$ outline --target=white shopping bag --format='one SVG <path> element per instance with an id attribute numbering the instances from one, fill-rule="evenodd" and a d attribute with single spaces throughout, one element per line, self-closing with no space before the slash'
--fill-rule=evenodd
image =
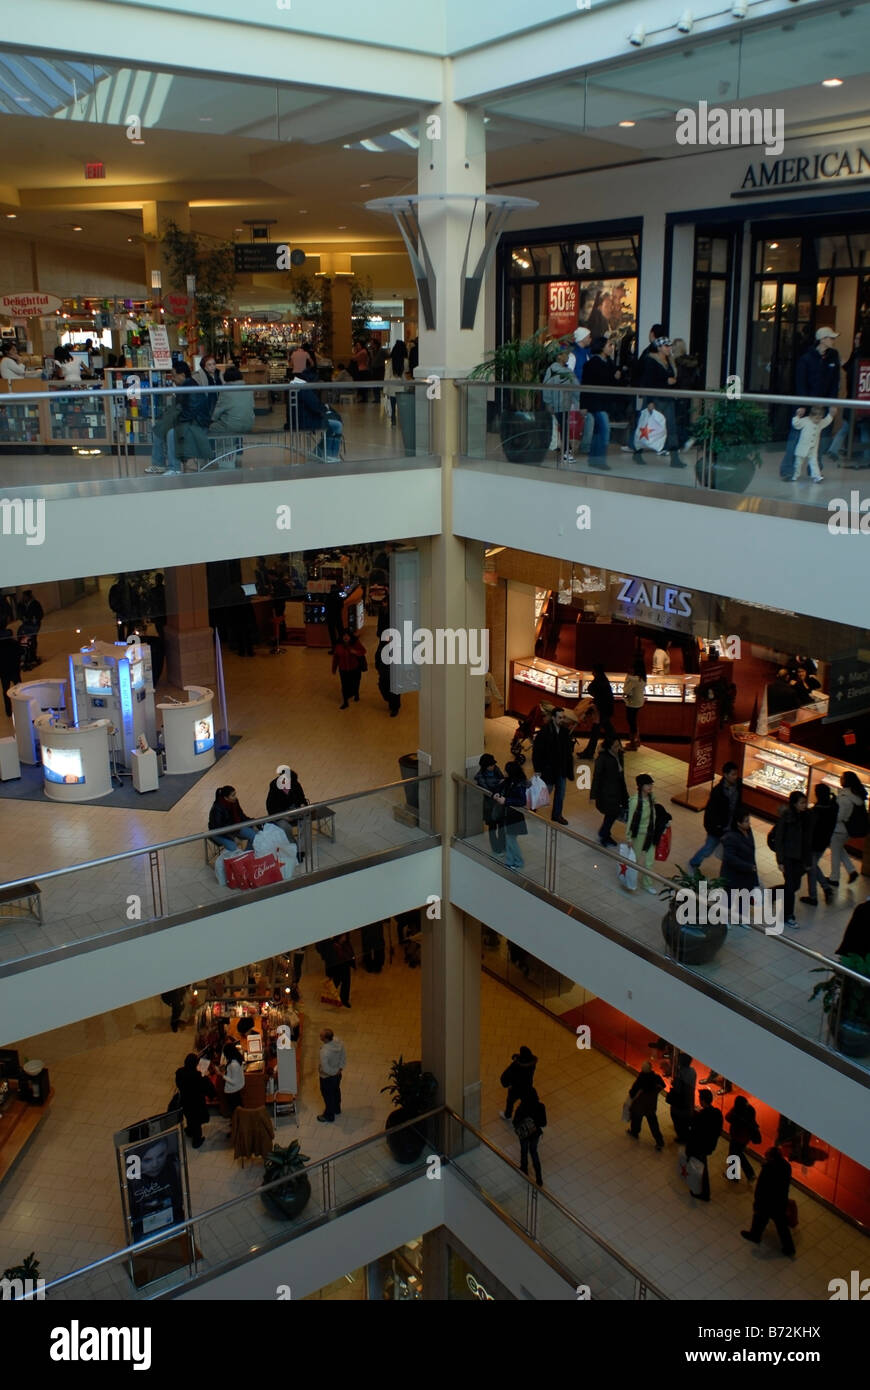
<path id="1" fill-rule="evenodd" d="M 693 1157 L 688 1159 L 687 1170 L 687 1181 L 690 1192 L 697 1196 L 701 1196 L 704 1168 L 704 1164 L 700 1159 Z"/>
<path id="2" fill-rule="evenodd" d="M 548 805 L 550 800 L 549 792 L 541 777 L 535 774 L 532 778 L 527 789 L 526 798 L 526 807 L 531 810 L 537 810 Z"/>
<path id="3" fill-rule="evenodd" d="M 651 406 L 641 412 L 638 418 L 634 439 L 634 449 L 639 450 L 649 450 L 660 454 L 665 451 L 667 436 L 667 423 L 663 415 Z"/>
<path id="4" fill-rule="evenodd" d="M 275 822 L 265 824 L 255 836 L 253 843 L 254 853 L 258 859 L 274 854 L 278 861 L 283 879 L 288 880 L 292 878 L 297 862 L 297 849 L 280 827 Z"/>
<path id="5" fill-rule="evenodd" d="M 636 864 L 636 854 L 631 844 L 624 842 L 619 845 L 619 854 L 622 858 L 618 871 L 618 882 L 626 891 L 635 892 L 637 885 L 637 871 L 631 865 Z"/>

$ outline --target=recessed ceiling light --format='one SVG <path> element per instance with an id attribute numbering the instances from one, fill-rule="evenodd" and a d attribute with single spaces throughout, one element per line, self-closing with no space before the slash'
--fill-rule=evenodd
<path id="1" fill-rule="evenodd" d="M 623 120 L 618 123 L 620 127 L 625 128 L 630 128 L 635 126 L 636 122 L 632 120 Z"/>
<path id="2" fill-rule="evenodd" d="M 307 215 L 308 210 L 304 209 L 300 209 L 299 211 L 298 209 L 298 215 Z"/>
<path id="3" fill-rule="evenodd" d="M 201 123 L 211 123 L 214 118 L 206 116 L 202 116 L 198 118 Z"/>
<path id="4" fill-rule="evenodd" d="M 133 241 L 133 237 L 131 236 L 127 238 L 127 242 L 130 243 L 134 242 Z"/>
<path id="5" fill-rule="evenodd" d="M 338 229 L 341 230 L 346 230 L 347 228 L 346 224 L 341 224 L 343 225 L 339 225 Z"/>
<path id="6" fill-rule="evenodd" d="M 360 186 L 362 188 L 367 188 L 371 186 L 370 183 L 365 182 L 367 183 L 361 183 Z"/>
<path id="7" fill-rule="evenodd" d="M 17 218 L 17 213 L 6 213 L 6 218 L 13 220 Z"/>
<path id="8" fill-rule="evenodd" d="M 829 78 L 823 80 L 821 85 L 828 88 L 835 88 L 843 85 L 843 80 L 838 78 Z"/>
<path id="9" fill-rule="evenodd" d="M 71 229 L 75 232 L 79 232 L 83 231 L 83 226 L 75 224 L 77 225 L 73 225 Z"/>
<path id="10" fill-rule="evenodd" d="M 779 243 L 774 241 L 769 243 L 769 247 L 771 250 L 775 250 L 779 249 Z"/>

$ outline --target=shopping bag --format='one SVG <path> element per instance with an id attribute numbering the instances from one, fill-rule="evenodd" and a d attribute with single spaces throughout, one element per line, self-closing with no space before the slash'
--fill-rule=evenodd
<path id="1" fill-rule="evenodd" d="M 624 1124 L 629 1124 L 632 1116 L 631 1107 L 631 1099 L 627 1097 L 623 1104 L 621 1117 Z"/>
<path id="2" fill-rule="evenodd" d="M 228 852 L 223 848 L 214 863 L 214 868 L 217 881 L 220 886 L 227 886 L 226 879 L 226 870 L 225 866 Z"/>
<path id="3" fill-rule="evenodd" d="M 265 825 L 256 835 L 253 842 L 253 850 L 258 859 L 271 855 L 276 859 L 280 869 L 281 878 L 286 881 L 293 877 L 297 860 L 297 848 L 278 825 L 273 822 Z"/>
<path id="4" fill-rule="evenodd" d="M 798 1225 L 799 1220 L 797 1202 L 793 1199 L 788 1199 L 786 1203 L 785 1212 L 786 1223 L 791 1229 L 795 1229 Z"/>
<path id="5" fill-rule="evenodd" d="M 569 439 L 572 444 L 579 441 L 582 437 L 585 421 L 585 411 L 577 409 L 573 409 L 569 411 L 568 420 L 568 429 Z"/>
<path id="6" fill-rule="evenodd" d="M 550 796 L 546 785 L 540 777 L 535 773 L 529 784 L 526 795 L 526 807 L 531 810 L 537 810 L 549 804 Z"/>
<path id="7" fill-rule="evenodd" d="M 618 871 L 618 883 L 627 891 L 634 892 L 637 886 L 637 870 L 629 866 L 636 864 L 636 855 L 632 846 L 625 842 L 619 845 L 619 854 L 622 859 Z"/>
<path id="8" fill-rule="evenodd" d="M 664 452 L 667 439 L 667 424 L 664 416 L 651 406 L 641 412 L 636 427 L 634 439 L 634 450 L 640 450 L 644 449 L 658 453 Z"/>
<path id="9" fill-rule="evenodd" d="M 279 861 L 273 852 L 261 858 L 254 857 L 251 869 L 251 880 L 250 887 L 259 888 L 281 882 L 283 877 Z"/>
<path id="10" fill-rule="evenodd" d="M 686 1152 L 684 1148 L 680 1148 L 678 1152 L 678 1174 L 682 1179 L 686 1179 L 688 1175 L 688 1162 Z"/>
<path id="11" fill-rule="evenodd" d="M 655 847 L 655 852 L 654 857 L 657 862 L 665 862 L 669 858 L 671 847 L 671 827 L 667 826 L 662 833 Z"/>
<path id="12" fill-rule="evenodd" d="M 227 886 L 234 889 L 247 889 L 251 887 L 251 875 L 255 857 L 252 850 L 244 850 L 231 854 L 227 854 L 224 862 Z"/>
<path id="13" fill-rule="evenodd" d="M 687 1181 L 690 1192 L 697 1196 L 701 1196 L 704 1169 L 704 1165 L 702 1161 L 695 1157 L 688 1159 L 687 1170 Z"/>

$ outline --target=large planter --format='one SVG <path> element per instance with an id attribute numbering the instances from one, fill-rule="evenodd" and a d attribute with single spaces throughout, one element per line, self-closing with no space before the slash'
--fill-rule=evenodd
<path id="1" fill-rule="evenodd" d="M 662 919 L 662 934 L 669 953 L 675 960 L 687 965 L 698 965 L 706 963 L 713 959 L 727 937 L 728 928 L 726 924 L 708 925 L 681 924 L 676 920 L 675 909 L 671 908 Z"/>
<path id="2" fill-rule="evenodd" d="M 387 1143 L 393 1156 L 399 1163 L 408 1164 L 416 1162 L 422 1154 L 425 1144 L 425 1135 L 422 1128 L 409 1127 L 394 1134 L 390 1132 L 394 1127 L 413 1119 L 413 1115 L 407 1112 L 400 1107 L 391 1112 L 386 1121 L 385 1128 Z"/>
<path id="3" fill-rule="evenodd" d="M 842 1019 L 834 1042 L 837 1050 L 849 1057 L 864 1057 L 870 1055 L 870 1025 L 862 1023 L 856 1020 Z"/>
<path id="4" fill-rule="evenodd" d="M 504 454 L 509 461 L 517 463 L 539 464 L 545 459 L 552 437 L 553 421 L 549 411 L 533 411 L 505 410 L 499 416 L 499 430 Z"/>
<path id="5" fill-rule="evenodd" d="M 311 1194 L 310 1182 L 306 1173 L 301 1172 L 297 1175 L 292 1175 L 278 1188 L 261 1194 L 263 1204 L 275 1214 L 287 1220 L 292 1220 L 299 1216 L 309 1201 Z M 264 1175 L 264 1185 L 277 1180 L 282 1174 L 276 1170 L 270 1172 L 270 1165 L 267 1163 Z"/>
<path id="6" fill-rule="evenodd" d="M 696 464 L 696 476 L 699 483 L 714 490 L 741 493 L 745 492 L 752 480 L 755 472 L 755 467 L 750 446 L 738 445 L 724 447 L 716 451 L 711 462 L 703 453 Z"/>

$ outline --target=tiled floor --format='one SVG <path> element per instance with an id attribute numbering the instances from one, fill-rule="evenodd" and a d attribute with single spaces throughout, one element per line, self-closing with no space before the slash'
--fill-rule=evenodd
<path id="1" fill-rule="evenodd" d="M 674 1299 L 825 1299 L 828 1280 L 862 1264 L 867 1239 L 803 1193 L 796 1262 L 784 1261 L 772 1234 L 755 1250 L 739 1239 L 751 1206 L 748 1186 L 725 1183 L 723 1144 L 711 1166 L 713 1202 L 699 1209 L 677 1175 L 674 1144 L 658 1156 L 645 1132 L 637 1146 L 626 1139 L 620 1113 L 629 1078 L 626 1070 L 595 1051 L 579 1051 L 572 1033 L 486 975 L 482 980 L 481 1049 L 483 1131 L 492 1144 L 516 1161 L 518 1144 L 500 1114 L 505 1097 L 497 1078 L 521 1041 L 540 1057 L 536 1082 L 550 1118 L 540 1149 L 547 1191 Z M 150 1000 L 17 1045 L 23 1053 L 48 1059 L 56 1095 L 49 1115 L 0 1191 L 0 1268 L 34 1249 L 49 1280 L 109 1253 L 124 1242 L 112 1137 L 116 1130 L 163 1109 L 171 1091 L 173 1070 L 183 1058 L 191 1030 L 172 1036 L 160 1001 Z M 279 1120 L 279 1141 L 299 1138 L 303 1151 L 314 1161 L 380 1131 L 389 1107 L 380 1092 L 392 1057 L 419 1052 L 420 972 L 409 970 L 398 955 L 381 975 L 355 974 L 350 1009 L 339 1017 L 320 1001 L 320 965 L 312 950 L 302 982 L 304 1025 L 300 1127 L 290 1117 Z M 243 1167 L 231 1158 L 224 1121 L 214 1119 L 203 1148 L 188 1155 L 193 1211 L 201 1212 L 260 1186 L 262 1168 L 256 1161 Z M 630 1297 L 630 1281 L 621 1268 L 542 1201 L 538 1205 L 539 1232 L 566 1266 L 601 1297 Z M 256 1198 L 232 1218 L 200 1223 L 197 1239 L 207 1264 L 281 1231 Z M 318 1031 L 328 1021 L 348 1047 L 342 1113 L 333 1126 L 317 1124 L 316 1052 Z M 484 1149 L 465 1154 L 460 1163 L 514 1212 L 525 1213 L 527 1185 Z M 397 1168 L 384 1145 L 335 1164 L 338 1197 L 394 1173 Z M 87 1296 L 130 1297 L 125 1271 L 115 1268 L 91 1277 Z M 322 1194 L 315 1183 L 307 1215 L 317 1214 Z"/>

